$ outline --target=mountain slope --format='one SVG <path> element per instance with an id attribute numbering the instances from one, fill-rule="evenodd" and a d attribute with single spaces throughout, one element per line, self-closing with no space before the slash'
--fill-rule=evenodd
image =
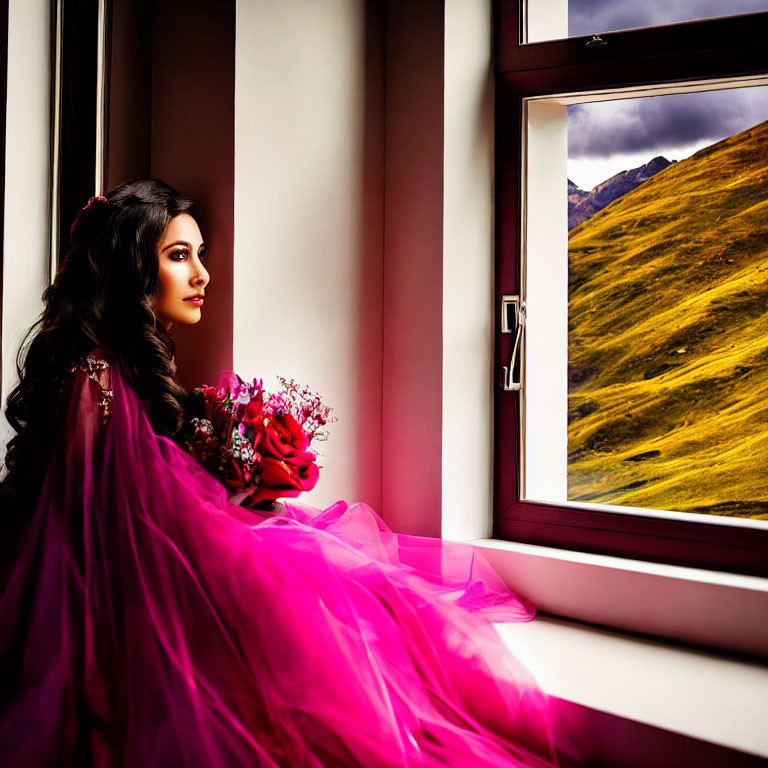
<path id="1" fill-rule="evenodd" d="M 711 146 L 655 176 L 618 199 L 569 234 L 569 498 L 617 504 L 768 518 L 768 298 L 768 121 Z"/>
<path id="2" fill-rule="evenodd" d="M 587 193 L 568 179 L 568 193 L 569 207 L 568 226 L 570 230 L 582 223 L 604 208 L 612 202 L 638 186 L 653 176 L 676 162 L 668 160 L 662 156 L 657 156 L 647 163 L 631 170 L 623 171 L 600 183 Z"/>

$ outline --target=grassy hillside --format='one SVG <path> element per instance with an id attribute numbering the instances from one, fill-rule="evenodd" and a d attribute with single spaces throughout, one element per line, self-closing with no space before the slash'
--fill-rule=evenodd
<path id="1" fill-rule="evenodd" d="M 569 240 L 569 498 L 617 504 L 768 519 L 768 121 L 711 146 L 651 178 L 572 231 Z"/>

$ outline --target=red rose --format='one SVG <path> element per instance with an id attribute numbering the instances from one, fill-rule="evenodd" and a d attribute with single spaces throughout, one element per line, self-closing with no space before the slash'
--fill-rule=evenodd
<path id="1" fill-rule="evenodd" d="M 255 503 L 259 500 L 298 496 L 302 492 L 314 488 L 320 475 L 315 460 L 315 454 L 307 450 L 309 438 L 292 416 L 284 412 L 272 414 L 264 425 L 259 450 L 262 456 L 261 468 L 262 476 L 262 487 L 249 503 Z"/>
<path id="2" fill-rule="evenodd" d="M 253 499 L 253 503 L 267 499 L 272 500 L 284 497 L 297 497 L 304 491 L 308 491 L 315 487 L 319 477 L 319 468 L 314 462 L 314 455 L 311 462 L 300 464 L 295 464 L 270 457 L 263 457 L 261 467 L 263 485 Z"/>
<path id="3" fill-rule="evenodd" d="M 309 444 L 309 438 L 292 415 L 286 412 L 272 413 L 264 428 L 264 450 L 278 458 L 287 458 L 292 457 L 298 452 L 314 458 L 313 454 L 305 450 Z"/>

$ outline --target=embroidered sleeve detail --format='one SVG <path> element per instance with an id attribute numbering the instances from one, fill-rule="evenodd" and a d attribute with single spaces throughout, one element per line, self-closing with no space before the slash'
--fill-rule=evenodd
<path id="1" fill-rule="evenodd" d="M 95 354 L 91 354 L 77 362 L 69 369 L 68 373 L 84 372 L 99 388 L 98 408 L 103 424 L 109 419 L 112 410 L 113 392 L 111 384 L 108 362 Z"/>

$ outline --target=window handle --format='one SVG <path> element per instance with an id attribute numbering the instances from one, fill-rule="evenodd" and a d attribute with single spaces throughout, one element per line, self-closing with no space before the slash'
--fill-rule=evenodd
<path id="1" fill-rule="evenodd" d="M 505 391 L 519 391 L 521 387 L 521 380 L 515 381 L 515 370 L 519 369 L 518 360 L 523 328 L 525 324 L 525 302 L 521 300 L 520 296 L 506 294 L 501 297 L 501 334 L 514 334 L 514 339 L 511 345 L 508 365 L 502 367 L 503 373 L 502 386 Z"/>

